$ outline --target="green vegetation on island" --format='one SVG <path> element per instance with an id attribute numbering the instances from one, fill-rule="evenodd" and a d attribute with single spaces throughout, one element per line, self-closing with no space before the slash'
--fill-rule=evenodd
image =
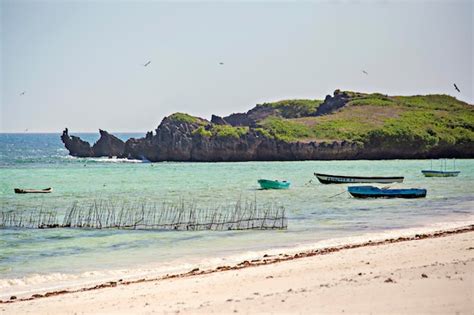
<path id="1" fill-rule="evenodd" d="M 206 120 L 205 120 L 201 118 L 190 115 L 186 113 L 176 112 L 178 113 L 173 113 L 172 115 L 168 116 L 168 119 L 185 123 L 189 123 L 206 124 Z"/>
<path id="2" fill-rule="evenodd" d="M 460 144 L 474 141 L 474 107 L 453 97 L 446 95 L 406 96 L 389 96 L 378 93 L 368 94 L 347 91 L 343 92 L 346 98 L 345 103 L 341 108 L 322 115 L 317 113 L 318 109 L 324 102 L 319 100 L 296 99 L 260 104 L 248 112 L 259 118 L 259 111 L 268 113 L 261 119 L 257 119 L 253 127 L 212 124 L 203 119 L 182 113 L 176 113 L 168 117 L 176 120 L 189 123 L 196 123 L 200 125 L 193 133 L 206 137 L 227 137 L 238 138 L 244 136 L 249 132 L 254 132 L 267 138 L 288 142 L 303 142 L 316 141 L 320 142 L 343 141 L 377 144 L 384 146 L 395 146 L 402 143 L 407 143 L 428 148 L 441 144 Z"/>
<path id="3" fill-rule="evenodd" d="M 314 115 L 319 107 L 323 101 L 321 100 L 297 99 L 293 100 L 285 100 L 269 103 L 265 103 L 257 105 L 257 107 L 270 107 L 276 109 L 279 116 L 286 118 L 293 118 L 310 116 Z"/>
<path id="4" fill-rule="evenodd" d="M 447 95 L 407 96 L 397 96 L 391 97 L 376 93 L 372 94 L 348 93 L 351 97 L 350 101 L 343 107 L 333 113 L 316 117 L 312 116 L 288 119 L 280 117 L 268 117 L 259 124 L 277 139 L 289 142 L 298 141 L 351 141 L 367 143 L 377 141 L 383 142 L 387 145 L 394 145 L 400 142 L 410 142 L 429 147 L 440 143 L 453 144 L 474 141 L 474 107 Z"/>
<path id="5" fill-rule="evenodd" d="M 213 137 L 211 136 L 220 137 L 227 137 L 238 138 L 248 133 L 250 127 L 235 127 L 228 125 L 211 125 L 207 128 L 203 125 L 193 131 L 194 134 L 198 134 L 204 137 Z"/>

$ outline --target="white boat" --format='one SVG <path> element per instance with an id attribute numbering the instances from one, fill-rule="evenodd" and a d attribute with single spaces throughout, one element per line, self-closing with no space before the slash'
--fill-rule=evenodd
<path id="1" fill-rule="evenodd" d="M 322 184 L 336 184 L 359 183 L 386 183 L 403 182 L 404 178 L 400 176 L 380 177 L 374 177 L 352 176 L 334 175 L 315 173 L 314 174 Z"/>
<path id="2" fill-rule="evenodd" d="M 459 175 L 460 171 L 456 171 L 455 168 L 455 159 L 453 159 L 453 170 L 447 170 L 446 167 L 446 160 L 440 160 L 441 164 L 440 166 L 440 170 L 433 170 L 432 164 L 433 164 L 431 159 L 431 169 L 429 170 L 421 170 L 422 174 L 426 177 L 456 177 Z"/>
<path id="3" fill-rule="evenodd" d="M 427 170 L 423 170 L 421 171 L 425 177 L 455 177 L 459 175 L 460 171 L 443 171 Z"/>

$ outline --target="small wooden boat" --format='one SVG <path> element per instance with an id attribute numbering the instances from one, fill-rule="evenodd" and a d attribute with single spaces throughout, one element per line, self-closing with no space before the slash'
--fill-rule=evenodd
<path id="1" fill-rule="evenodd" d="M 34 189 L 26 189 L 14 188 L 14 192 L 18 194 L 35 193 L 50 193 L 54 190 L 52 188 L 38 189 L 40 190 Z"/>
<path id="2" fill-rule="evenodd" d="M 353 176 L 331 175 L 318 173 L 314 173 L 314 174 L 322 184 L 335 184 L 358 183 L 386 183 L 403 182 L 404 177 L 371 177 Z"/>
<path id="3" fill-rule="evenodd" d="M 459 175 L 460 171 L 443 171 L 427 170 L 423 170 L 421 171 L 425 177 L 455 177 Z"/>
<path id="4" fill-rule="evenodd" d="M 426 189 L 413 188 L 405 189 L 400 189 L 380 188 L 372 186 L 352 186 L 347 188 L 349 192 L 353 197 L 360 198 L 422 198 L 426 197 L 427 191 Z"/>
<path id="5" fill-rule="evenodd" d="M 290 185 L 290 182 L 284 181 L 272 180 L 262 179 L 261 179 L 257 181 L 260 185 L 262 189 L 288 189 Z"/>

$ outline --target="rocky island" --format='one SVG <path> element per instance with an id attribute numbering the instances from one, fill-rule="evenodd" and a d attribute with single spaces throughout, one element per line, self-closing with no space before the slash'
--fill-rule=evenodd
<path id="1" fill-rule="evenodd" d="M 153 161 L 199 161 L 206 162 L 229 161 L 267 161 L 373 159 L 448 158 L 474 158 L 474 106 L 447 95 L 401 96 L 390 96 L 377 93 L 370 94 L 336 90 L 333 96 L 329 95 L 323 100 L 313 100 L 299 99 L 260 104 L 245 113 L 238 113 L 223 117 L 213 115 L 210 121 L 183 113 L 176 113 L 164 118 L 155 131 L 147 132 L 144 138 L 131 138 L 125 142 L 103 130 L 99 130 L 101 138 L 92 146 L 78 137 L 69 135 L 67 127 L 61 137 L 71 156 L 84 157 L 115 157 Z"/>

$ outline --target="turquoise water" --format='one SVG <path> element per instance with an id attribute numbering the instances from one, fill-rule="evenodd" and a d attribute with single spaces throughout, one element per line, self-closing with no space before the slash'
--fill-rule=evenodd
<path id="1" fill-rule="evenodd" d="M 424 178 L 419 170 L 430 167 L 429 160 L 346 161 L 261 162 L 227 163 L 139 163 L 132 161 L 101 159 L 84 159 L 68 157 L 57 134 L 0 134 L 0 209 L 20 211 L 36 208 L 64 210 L 74 202 L 87 203 L 97 199 L 136 202 L 143 200 L 156 201 L 174 201 L 182 199 L 196 203 L 201 207 L 232 204 L 239 199 L 256 199 L 260 205 L 271 202 L 284 206 L 288 217 L 288 229 L 283 231 L 146 231 L 58 229 L 46 230 L 0 229 L 0 279 L 19 278 L 36 274 L 61 273 L 75 273 L 84 271 L 133 267 L 152 262 L 156 263 L 219 256 L 246 251 L 253 251 L 276 247 L 286 247 L 333 238 L 387 230 L 420 226 L 432 223 L 472 217 L 473 207 L 474 160 L 456 160 L 456 168 L 462 171 L 458 178 Z M 321 185 L 314 179 L 313 172 L 362 175 L 405 176 L 405 182 L 396 186 L 428 188 L 427 199 L 357 200 L 344 193 L 346 185 Z M 258 178 L 281 179 L 292 181 L 291 189 L 284 191 L 258 191 Z M 50 194 L 15 195 L 13 187 L 38 188 L 53 187 L 54 192 Z M 80 136 L 91 141 L 97 139 L 96 135 L 86 134 Z M 119 134 L 123 139 L 140 136 L 135 134 Z"/>

